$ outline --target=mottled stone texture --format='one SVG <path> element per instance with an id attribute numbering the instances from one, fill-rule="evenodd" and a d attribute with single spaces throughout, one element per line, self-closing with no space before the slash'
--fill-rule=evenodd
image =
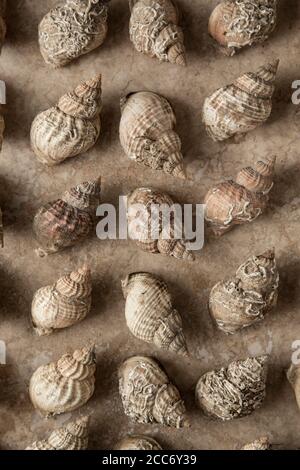
<path id="1" fill-rule="evenodd" d="M 7 365 L 0 368 L 0 449 L 22 449 L 64 424 L 70 415 L 44 421 L 34 410 L 29 400 L 28 387 L 30 376 L 37 367 L 87 343 L 96 342 L 98 360 L 96 392 L 82 411 L 92 414 L 90 448 L 108 449 L 129 433 L 153 435 L 165 448 L 196 449 L 222 449 L 239 448 L 263 435 L 287 448 L 300 447 L 300 418 L 293 392 L 282 371 L 290 362 L 292 341 L 300 338 L 300 300 L 299 183 L 300 177 L 299 152 L 300 108 L 291 103 L 291 81 L 300 79 L 299 38 L 300 12 L 297 0 L 280 0 L 279 27 L 264 45 L 244 50 L 231 59 L 218 54 L 207 34 L 208 17 L 217 0 L 180 0 L 188 62 L 186 69 L 159 62 L 137 53 L 130 41 L 128 32 L 129 12 L 127 0 L 111 1 L 108 38 L 103 46 L 61 70 L 52 70 L 45 65 L 38 48 L 37 27 L 42 16 L 56 4 L 56 0 L 10 0 L 7 39 L 0 59 L 1 78 L 7 82 L 6 133 L 0 160 L 0 199 L 5 225 L 5 247 L 0 254 L 0 338 L 7 343 Z M 133 242 L 101 242 L 94 238 L 79 246 L 44 259 L 35 258 L 32 220 L 35 212 L 42 204 L 54 199 L 67 189 L 100 173 L 103 177 L 103 201 L 116 203 L 119 194 L 126 194 L 136 187 L 149 186 L 164 190 L 181 202 L 202 202 L 205 194 L 212 185 L 236 174 L 237 170 L 269 154 L 277 154 L 277 174 L 268 211 L 251 225 L 238 227 L 218 240 L 210 239 L 193 264 L 140 252 Z M 103 73 L 103 128 L 100 140 L 90 152 L 54 168 L 39 165 L 30 148 L 30 125 L 37 113 L 49 107 L 84 78 L 88 78 L 98 73 Z M 178 119 L 178 133 L 182 139 L 189 181 L 180 181 L 130 162 L 121 149 L 118 137 L 120 113 L 119 96 L 141 89 L 149 89 L 165 96 L 171 101 Z M 263 252 L 275 246 L 281 278 L 278 308 L 261 323 L 236 335 L 228 337 L 217 330 L 211 321 L 207 308 L 209 292 L 215 283 L 229 276 L 250 254 Z M 209 139 L 201 122 L 201 110 L 205 97 L 240 74 L 277 57 L 281 60 L 272 115 L 268 123 L 236 142 L 214 143 Z M 192 426 L 190 430 L 173 430 L 129 423 L 123 411 L 118 391 L 117 368 L 128 355 L 150 355 L 160 360 L 182 393 Z M 181 312 L 189 348 L 196 358 L 188 360 L 157 350 L 133 337 L 127 329 L 120 281 L 130 272 L 147 271 L 160 276 L 168 283 L 177 309 Z M 200 376 L 207 371 L 221 367 L 236 359 L 270 352 L 271 360 L 266 399 L 262 408 L 249 417 L 225 424 L 209 420 L 194 406 L 194 387 Z M 93 310 L 88 318 L 71 328 L 42 338 L 34 336 L 30 323 L 30 305 L 34 291 L 86 262 L 90 264 L 94 280 Z"/>

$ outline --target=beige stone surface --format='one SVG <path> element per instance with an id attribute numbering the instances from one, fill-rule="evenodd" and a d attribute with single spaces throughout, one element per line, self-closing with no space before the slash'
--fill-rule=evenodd
<path id="1" fill-rule="evenodd" d="M 37 25 L 43 15 L 56 4 L 56 0 L 10 0 L 8 8 L 8 36 L 0 60 L 1 78 L 7 83 L 6 129 L 4 146 L 0 158 L 0 198 L 5 224 L 5 247 L 0 254 L 0 337 L 7 345 L 7 365 L 0 367 L 0 449 L 23 449 L 37 438 L 41 438 L 70 418 L 66 415 L 48 421 L 41 418 L 31 405 L 28 394 L 29 377 L 39 365 L 55 359 L 65 352 L 89 343 L 96 343 L 98 363 L 96 394 L 79 413 L 88 413 L 92 415 L 90 445 L 91 449 L 109 449 L 128 433 L 144 433 L 157 438 L 166 449 L 234 449 L 263 435 L 286 448 L 300 447 L 300 413 L 283 371 L 290 363 L 292 342 L 300 338 L 299 182 L 300 178 L 299 153 L 300 108 L 291 103 L 291 82 L 299 78 L 300 14 L 297 0 L 280 0 L 278 29 L 265 44 L 242 52 L 233 58 L 224 57 L 217 52 L 207 34 L 207 22 L 211 10 L 218 2 L 214 0 L 179 0 L 186 39 L 188 65 L 187 69 L 159 63 L 136 52 L 129 41 L 128 32 L 129 11 L 127 0 L 112 0 L 110 10 L 109 35 L 103 47 L 60 70 L 49 69 L 43 62 L 37 44 Z M 235 175 L 237 170 L 263 156 L 275 153 L 278 157 L 276 178 L 268 212 L 252 225 L 237 228 L 219 240 L 208 240 L 193 264 L 140 252 L 131 241 L 99 241 L 96 236 L 79 246 L 44 259 L 37 258 L 34 253 L 36 245 L 32 230 L 33 215 L 40 205 L 57 197 L 67 188 L 98 174 L 103 176 L 103 201 L 116 203 L 119 196 L 141 185 L 166 190 L 180 202 L 201 203 L 207 190 L 212 184 Z M 32 120 L 38 112 L 50 106 L 64 93 L 83 79 L 99 72 L 103 73 L 103 127 L 100 140 L 92 151 L 54 168 L 47 168 L 39 164 L 30 148 L 29 133 Z M 172 102 L 178 118 L 178 132 L 182 139 L 189 180 L 180 181 L 136 165 L 125 157 L 119 143 L 118 128 L 120 116 L 119 101 L 121 94 L 146 88 L 162 94 Z M 249 256 L 275 245 L 281 277 L 279 307 L 262 323 L 230 338 L 217 331 L 208 314 L 207 305 L 209 290 L 219 280 L 229 275 Z M 201 110 L 205 96 L 241 74 L 277 57 L 280 62 L 273 114 L 267 124 L 244 137 L 238 142 L 213 143 L 207 136 L 201 120 Z M 132 337 L 126 327 L 120 281 L 127 273 L 136 270 L 146 270 L 161 276 L 169 283 L 178 309 L 182 314 L 187 337 L 193 359 L 185 359 L 156 350 Z M 122 360 L 133 354 L 150 354 L 160 360 L 181 391 L 186 403 L 192 426 L 189 430 L 174 430 L 161 427 L 131 424 L 124 415 L 119 397 L 116 371 Z M 224 424 L 206 418 L 194 405 L 194 387 L 199 376 L 210 369 L 225 365 L 232 360 L 269 352 L 271 365 L 268 381 L 267 396 L 264 406 L 250 417 Z M 84 262 L 90 263 L 94 282 L 93 311 L 81 324 L 48 337 L 36 338 L 30 324 L 30 305 L 34 291 Z"/>

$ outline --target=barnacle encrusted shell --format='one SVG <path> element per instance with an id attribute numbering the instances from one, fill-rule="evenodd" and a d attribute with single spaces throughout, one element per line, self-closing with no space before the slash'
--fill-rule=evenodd
<path id="1" fill-rule="evenodd" d="M 269 193 L 273 186 L 274 173 L 276 157 L 271 157 L 257 162 L 251 167 L 244 168 L 237 174 L 236 181 L 228 180 L 213 187 L 209 190 L 205 198 L 205 219 L 215 235 L 219 236 L 230 230 L 235 226 L 253 221 L 265 211 L 269 200 Z"/>
<path id="2" fill-rule="evenodd" d="M 223 0 L 217 6 L 212 13 L 209 22 L 209 33 L 218 43 L 226 54 L 232 56 L 240 49 L 246 46 L 251 46 L 265 41 L 274 30 L 277 22 L 277 0 Z"/>
<path id="3" fill-rule="evenodd" d="M 220 329 L 226 333 L 234 333 L 239 330 L 264 319 L 265 315 L 276 305 L 278 296 L 279 274 L 276 265 L 275 254 L 274 250 L 270 250 L 260 255 L 251 256 L 248 260 L 239 267 L 234 276 L 227 280 L 218 283 L 211 289 L 209 300 L 209 310 L 217 325 Z"/>
<path id="4" fill-rule="evenodd" d="M 196 401 L 199 407 L 209 416 L 225 421 L 249 415 L 262 405 L 265 398 L 266 392 L 267 362 L 268 355 L 261 356 L 232 362 L 228 367 L 206 373 L 199 380 L 196 387 Z"/>
<path id="5" fill-rule="evenodd" d="M 253 442 L 242 447 L 241 450 L 248 451 L 258 451 L 271 450 L 271 444 L 268 437 L 263 437 L 258 439 Z"/>
<path id="6" fill-rule="evenodd" d="M 120 124 L 120 140 L 123 148 L 127 156 L 138 163 L 142 164 L 156 170 L 161 170 L 168 174 L 181 178 L 186 178 L 183 163 L 183 157 L 181 151 L 181 142 L 179 136 L 175 131 L 176 119 L 174 112 L 169 102 L 163 97 L 157 94 L 150 92 L 145 91 L 128 94 L 121 102 L 122 116 Z"/>
<path id="7" fill-rule="evenodd" d="M 58 164 L 67 159 L 78 155 L 85 152 L 95 145 L 100 133 L 101 125 L 100 113 L 102 108 L 101 93 L 101 75 L 98 75 L 93 78 L 82 83 L 78 86 L 73 91 L 62 96 L 56 105 L 37 115 L 32 124 L 30 136 L 31 138 L 31 146 L 38 160 L 42 163 L 50 166 Z"/>
<path id="8" fill-rule="evenodd" d="M 56 252 L 80 242 L 89 235 L 95 224 L 96 214 L 96 210 L 100 201 L 100 178 L 95 180 L 82 183 L 65 192 L 62 197 L 41 207 L 37 212 L 34 218 L 33 228 L 38 242 L 41 248 L 37 249 L 37 254 L 42 257 Z"/>
<path id="9" fill-rule="evenodd" d="M 105 0 L 68 0 L 59 4 L 45 15 L 39 26 L 39 43 L 41 53 L 46 63 L 54 67 L 60 67 L 65 65 L 77 58 L 93 50 L 98 47 L 103 43 L 107 33 L 107 24 L 108 8 Z"/>
<path id="10" fill-rule="evenodd" d="M 183 66 L 186 65 L 183 30 L 179 27 L 179 11 L 174 0 L 129 0 L 131 10 L 130 27 L 130 38 L 134 45 L 136 50 L 143 53 L 160 60 Z"/>
<path id="11" fill-rule="evenodd" d="M 292 363 L 290 367 L 287 372 L 287 377 L 290 383 L 294 390 L 295 395 L 298 406 L 300 410 L 300 365 Z"/>
<path id="12" fill-rule="evenodd" d="M 89 417 L 81 417 L 76 420 L 69 423 L 67 425 L 52 432 L 48 438 L 40 441 L 35 441 L 32 445 L 27 447 L 26 450 L 41 451 L 52 451 L 67 450 L 73 451 L 82 450 L 86 450 L 88 446 Z"/>
<path id="13" fill-rule="evenodd" d="M 47 417 L 75 410 L 81 407 L 92 397 L 95 387 L 95 377 L 96 365 L 94 348 L 84 347 L 83 349 L 77 350 L 72 354 L 65 354 L 57 361 L 41 366 L 35 371 L 30 380 L 29 391 L 31 400 L 34 406 L 43 415 Z"/>
<path id="14" fill-rule="evenodd" d="M 132 273 L 126 277 L 122 284 L 123 293 L 126 300 L 125 314 L 127 325 L 133 335 L 142 340 L 151 343 L 160 348 L 184 355 L 187 355 L 187 348 L 182 326 L 182 320 L 180 314 L 172 307 L 172 299 L 166 283 L 159 278 L 149 273 Z"/>
<path id="15" fill-rule="evenodd" d="M 135 451 L 142 450 L 147 451 L 162 450 L 162 448 L 155 439 L 151 438 L 147 436 L 138 435 L 134 435 L 132 436 L 128 436 L 122 440 L 122 441 L 117 444 L 114 450 L 118 450 L 122 451 L 126 450 Z"/>
<path id="16" fill-rule="evenodd" d="M 246 73 L 237 79 L 230 85 L 220 88 L 205 100 L 203 108 L 203 121 L 210 137 L 216 141 L 223 141 L 237 134 L 246 133 L 254 129 L 265 122 L 269 118 L 272 108 L 272 98 L 275 88 L 274 84 L 279 61 L 277 60 L 269 64 L 262 66 L 255 72 Z"/>
<path id="17" fill-rule="evenodd" d="M 6 33 L 6 24 L 5 20 L 6 2 L 7 4 L 6 0 L 0 0 L 0 53 L 5 39 Z"/>
<path id="18" fill-rule="evenodd" d="M 158 190 L 154 190 L 149 188 L 139 188 L 130 193 L 127 199 L 127 217 L 129 229 L 129 235 L 143 251 L 154 253 L 159 253 L 179 259 L 190 260 L 194 261 L 194 253 L 187 248 L 187 241 L 182 238 L 182 230 L 175 230 L 179 226 L 176 208 L 179 206 L 174 203 L 169 195 Z M 171 211 L 171 224 L 166 223 L 161 213 L 168 207 Z M 172 216 L 172 208 L 174 210 Z"/>
<path id="19" fill-rule="evenodd" d="M 92 284 L 90 271 L 86 265 L 79 269 L 66 275 L 58 280 L 55 284 L 40 288 L 35 294 L 33 299 L 31 311 L 32 320 L 35 331 L 39 335 L 46 335 L 51 334 L 54 330 L 68 327 L 84 319 L 90 311 L 91 307 L 91 300 Z"/>
<path id="20" fill-rule="evenodd" d="M 185 413 L 185 407 L 178 390 L 170 381 L 168 377 L 159 364 L 153 359 L 149 357 L 136 356 L 130 358 L 123 363 L 119 370 L 119 389 L 125 413 L 132 421 L 140 423 L 158 423 L 172 427 L 180 428 L 189 426 Z"/>

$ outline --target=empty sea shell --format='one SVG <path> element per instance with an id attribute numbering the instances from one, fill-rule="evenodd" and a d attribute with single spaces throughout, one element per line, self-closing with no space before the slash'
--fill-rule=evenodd
<path id="1" fill-rule="evenodd" d="M 47 439 L 39 441 L 34 442 L 31 446 L 27 447 L 26 450 L 32 450 L 36 451 L 43 450 L 47 451 L 52 450 L 56 451 L 63 450 L 86 450 L 88 446 L 88 437 L 89 417 L 83 417 L 69 423 L 65 426 L 54 431 L 51 434 Z"/>
<path id="2" fill-rule="evenodd" d="M 241 450 L 250 451 L 258 451 L 271 450 L 271 444 L 268 438 L 269 437 L 262 437 L 247 445 L 243 446 Z"/>
<path id="3" fill-rule="evenodd" d="M 128 94 L 121 102 L 122 116 L 120 124 L 120 138 L 122 146 L 126 154 L 130 159 L 156 170 L 161 170 L 168 174 L 181 178 L 185 178 L 185 173 L 183 165 L 183 157 L 181 151 L 181 142 L 179 137 L 175 131 L 176 119 L 174 112 L 169 102 L 163 97 L 157 94 L 150 92 L 145 91 Z"/>
<path id="4" fill-rule="evenodd" d="M 85 266 L 59 279 L 55 284 L 40 288 L 34 296 L 31 311 L 33 326 L 38 335 L 46 335 L 50 334 L 56 329 L 66 328 L 75 324 L 84 319 L 90 311 L 91 307 L 91 299 L 92 285 L 90 271 L 86 266 Z"/>
<path id="5" fill-rule="evenodd" d="M 93 50 L 98 47 L 103 43 L 107 33 L 107 24 L 108 8 L 105 0 L 66 0 L 48 12 L 42 20 L 39 26 L 39 43 L 41 53 L 46 63 L 54 67 L 60 67 L 65 65 L 77 58 Z"/>
<path id="6" fill-rule="evenodd" d="M 98 75 L 93 78 L 82 83 L 76 87 L 74 91 L 66 94 L 60 98 L 57 105 L 46 110 L 37 115 L 32 124 L 31 129 L 31 146 L 36 156 L 41 163 L 51 166 L 58 164 L 67 159 L 78 155 L 85 152 L 94 146 L 99 136 L 101 127 L 100 113 L 102 108 L 101 93 L 101 75 Z"/>
<path id="7" fill-rule="evenodd" d="M 151 438 L 147 436 L 134 435 L 132 436 L 128 436 L 116 445 L 115 450 L 124 451 L 124 450 L 137 451 L 142 450 L 147 451 L 162 450 L 162 448 L 155 439 Z"/>
<path id="8" fill-rule="evenodd" d="M 287 372 L 287 377 L 290 383 L 294 390 L 297 403 L 297 404 L 300 410 L 300 368 L 298 365 L 292 364 Z"/>
<path id="9" fill-rule="evenodd" d="M 194 256 L 193 252 L 188 250 L 186 241 L 179 237 L 183 236 L 181 228 L 177 234 L 177 227 L 180 225 L 176 223 L 176 206 L 170 196 L 160 191 L 147 188 L 138 188 L 131 193 L 128 197 L 127 204 L 127 216 L 129 231 L 129 235 L 143 251 L 154 253 L 159 253 L 179 259 L 194 260 Z M 163 221 L 162 212 L 162 208 L 169 207 L 174 209 L 175 215 L 171 227 Z"/>
<path id="10" fill-rule="evenodd" d="M 246 133 L 254 129 L 265 122 L 269 118 L 272 108 L 272 97 L 275 89 L 274 85 L 279 61 L 277 60 L 261 67 L 255 72 L 246 73 L 237 79 L 231 84 L 217 90 L 205 100 L 203 110 L 203 119 L 207 132 L 214 141 L 222 141 L 231 137 L 237 134 Z"/>
<path id="11" fill-rule="evenodd" d="M 80 242 L 90 234 L 95 224 L 96 216 L 96 210 L 100 201 L 100 177 L 96 180 L 82 183 L 66 192 L 62 197 L 41 207 L 36 214 L 34 219 L 33 228 L 40 247 L 37 251 L 38 256 L 44 256 L 56 252 Z"/>
<path id="12" fill-rule="evenodd" d="M 96 365 L 94 348 L 86 347 L 76 351 L 72 354 L 65 354 L 57 361 L 41 366 L 35 371 L 30 380 L 29 391 L 31 400 L 34 406 L 43 415 L 48 417 L 75 410 L 81 407 L 92 397 L 95 387 L 95 377 Z"/>
<path id="13" fill-rule="evenodd" d="M 122 288 L 126 301 L 125 314 L 127 325 L 134 336 L 146 342 L 155 344 L 157 347 L 185 355 L 187 355 L 187 348 L 182 326 L 182 320 L 180 314 L 173 308 L 171 295 L 165 282 L 153 275 L 148 273 L 131 273 L 122 283 Z"/>
<path id="14" fill-rule="evenodd" d="M 6 2 L 7 4 L 6 0 L 0 0 L 0 53 L 4 42 L 6 34 L 6 24 L 5 20 Z"/>
<path id="15" fill-rule="evenodd" d="M 268 356 L 267 355 L 232 362 L 228 367 L 206 373 L 199 380 L 196 387 L 196 401 L 199 407 L 209 416 L 226 421 L 245 416 L 250 414 L 260 407 L 265 399 L 266 391 L 267 363 Z"/>
<path id="16" fill-rule="evenodd" d="M 183 66 L 187 65 L 186 64 L 183 30 L 179 27 L 179 11 L 174 0 L 129 0 L 131 10 L 130 29 L 130 38 L 134 45 L 136 50 L 145 54 L 151 57 L 155 57 L 161 61 L 165 61 Z"/>
<path id="17" fill-rule="evenodd" d="M 257 162 L 251 167 L 243 168 L 237 175 L 236 181 L 228 180 L 215 186 L 210 189 L 205 198 L 205 219 L 215 235 L 220 236 L 233 228 L 234 226 L 254 221 L 259 216 L 263 213 L 267 206 L 269 199 L 269 193 L 273 186 L 274 173 L 276 157 L 271 157 Z"/>
<path id="18" fill-rule="evenodd" d="M 136 356 L 125 361 L 119 369 L 119 389 L 125 413 L 132 421 L 140 423 L 159 423 L 167 426 L 179 428 L 188 427 L 189 425 L 185 415 L 185 407 L 178 390 L 170 381 L 168 377 L 159 364 L 153 359 L 149 357 Z"/>
<path id="19" fill-rule="evenodd" d="M 265 41 L 274 30 L 277 22 L 277 0 L 224 0 L 216 6 L 209 20 L 209 32 L 221 47 L 222 51 L 231 56 L 238 50 L 246 46 L 251 46 Z"/>
<path id="20" fill-rule="evenodd" d="M 257 255 L 252 256 L 238 268 L 234 277 L 216 284 L 211 291 L 209 301 L 209 309 L 212 316 L 220 329 L 226 333 L 234 333 L 239 330 L 264 319 L 265 315 L 276 305 L 278 296 L 279 274 L 276 265 L 274 250 L 269 250 L 261 255 Z"/>

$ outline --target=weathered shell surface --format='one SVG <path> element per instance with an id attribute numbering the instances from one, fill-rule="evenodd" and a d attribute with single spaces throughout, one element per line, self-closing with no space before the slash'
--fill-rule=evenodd
<path id="1" fill-rule="evenodd" d="M 228 367 L 206 373 L 200 378 L 196 387 L 196 401 L 199 407 L 209 416 L 225 421 L 249 415 L 262 405 L 265 398 L 266 392 L 267 360 L 269 356 L 261 356 L 254 358 L 247 358 L 246 360 L 234 361 Z"/>
<path id="2" fill-rule="evenodd" d="M 124 439 L 116 445 L 115 450 L 126 450 L 135 451 L 142 450 L 147 451 L 162 450 L 162 448 L 155 439 L 151 438 L 147 436 L 133 435 L 135 436 L 129 436 Z"/>
<path id="3" fill-rule="evenodd" d="M 194 254 L 188 250 L 186 241 L 176 236 L 176 216 L 174 216 L 170 227 L 163 222 L 162 211 L 157 208 L 169 207 L 174 209 L 176 215 L 176 207 L 170 196 L 157 190 L 153 190 L 148 188 L 138 188 L 131 193 L 128 197 L 127 203 L 127 217 L 129 229 L 129 235 L 143 251 L 154 253 L 159 253 L 177 258 L 178 259 L 194 260 Z"/>
<path id="4" fill-rule="evenodd" d="M 244 446 L 243 446 L 241 450 L 248 451 L 259 451 L 270 450 L 271 448 L 271 444 L 268 438 L 269 437 L 263 437 L 259 439 L 258 439 L 251 443 Z"/>
<path id="5" fill-rule="evenodd" d="M 205 219 L 215 235 L 220 236 L 233 228 L 234 226 L 254 221 L 257 217 L 261 215 L 266 208 L 269 200 L 269 193 L 273 186 L 274 171 L 276 158 L 267 158 L 263 161 L 259 161 L 252 167 L 248 167 L 241 170 L 238 174 L 235 182 L 231 180 L 223 182 L 210 189 L 205 198 Z"/>
<path id="6" fill-rule="evenodd" d="M 217 90 L 205 100 L 203 110 L 203 119 L 207 132 L 214 141 L 221 141 L 227 139 L 237 134 L 246 133 L 254 129 L 265 122 L 269 118 L 272 108 L 272 97 L 275 89 L 274 84 L 279 61 L 276 61 L 261 67 L 255 72 L 250 72 L 243 75 L 237 79 L 231 84 Z"/>
<path id="7" fill-rule="evenodd" d="M 182 326 L 182 320 L 180 314 L 172 307 L 172 299 L 166 283 L 154 275 L 147 273 L 132 273 L 122 283 L 122 288 L 126 301 L 125 314 L 127 325 L 133 335 L 142 340 L 154 344 L 158 347 L 181 354 L 187 355 L 187 348 Z"/>
<path id="8" fill-rule="evenodd" d="M 209 309 L 219 328 L 226 333 L 234 333 L 239 330 L 264 319 L 265 315 L 276 305 L 278 296 L 279 274 L 276 265 L 275 254 L 274 250 L 270 250 L 260 255 L 251 257 L 239 267 L 234 277 L 216 284 L 211 291 L 209 301 Z"/>
<path id="9" fill-rule="evenodd" d="M 264 42 L 275 29 L 277 21 L 277 0 L 223 0 L 213 11 L 209 21 L 209 32 L 214 39 L 218 42 L 224 52 L 231 56 L 235 54 L 237 50 L 246 46 L 251 46 L 258 43 Z"/>
<path id="10" fill-rule="evenodd" d="M 5 17 L 6 5 L 7 4 L 6 0 L 0 0 L 0 53 L 5 39 L 6 33 L 7 28 L 6 27 Z"/>
<path id="11" fill-rule="evenodd" d="M 287 377 L 290 383 L 294 390 L 296 399 L 299 408 L 300 410 L 300 369 L 299 365 L 292 364 L 287 372 Z"/>
<path id="12" fill-rule="evenodd" d="M 56 252 L 80 242 L 89 235 L 95 224 L 96 210 L 99 204 L 100 198 L 100 177 L 96 180 L 82 183 L 66 192 L 61 199 L 51 202 L 41 207 L 36 214 L 34 220 L 33 228 L 40 247 L 37 251 L 38 256 L 44 256 Z"/>
<path id="13" fill-rule="evenodd" d="M 86 347 L 80 350 L 76 350 L 73 354 L 64 354 L 58 361 L 41 366 L 35 371 L 30 380 L 29 391 L 30 397 L 34 407 L 47 417 L 75 410 L 81 407 L 92 397 L 95 387 L 95 377 L 96 365 L 94 349 Z"/>
<path id="14" fill-rule="evenodd" d="M 90 311 L 91 307 L 91 299 L 92 285 L 90 271 L 85 265 L 83 267 L 59 279 L 55 284 L 40 288 L 35 294 L 33 299 L 31 312 L 33 325 L 38 335 L 46 335 L 51 334 L 54 330 L 68 327 L 84 319 Z"/>
<path id="15" fill-rule="evenodd" d="M 167 426 L 179 428 L 189 426 L 188 422 L 185 415 L 185 407 L 178 390 L 170 381 L 168 377 L 157 362 L 153 359 L 148 357 L 136 356 L 125 361 L 119 370 L 119 389 L 125 413 L 132 421 L 142 423 L 159 423 Z"/>
<path id="16" fill-rule="evenodd" d="M 173 110 L 169 102 L 163 97 L 151 92 L 144 91 L 130 94 L 122 100 L 121 104 L 122 112 L 122 116 L 120 124 L 120 138 L 122 146 L 126 154 L 130 159 L 156 170 L 161 170 L 168 174 L 182 178 L 185 178 L 185 173 L 183 165 L 183 157 L 181 151 L 181 141 L 174 129 L 176 125 L 176 118 Z"/>
<path id="17" fill-rule="evenodd" d="M 101 75 L 98 75 L 93 78 L 80 84 L 74 91 L 66 94 L 60 98 L 57 105 L 46 110 L 37 115 L 32 124 L 31 129 L 31 146 L 39 161 L 44 164 L 52 166 L 58 164 L 67 159 L 83 153 L 93 147 L 99 137 L 101 126 L 100 114 L 102 106 L 101 95 Z"/>
<path id="18" fill-rule="evenodd" d="M 88 446 L 89 418 L 87 417 L 83 417 L 69 423 L 64 427 L 58 429 L 52 432 L 48 439 L 43 440 L 34 442 L 31 446 L 27 447 L 26 450 L 35 450 L 33 451 L 43 450 L 47 451 L 52 450 L 56 451 L 61 450 L 86 450 Z"/>
<path id="19" fill-rule="evenodd" d="M 67 0 L 48 12 L 42 20 L 39 26 L 39 43 L 42 56 L 47 64 L 56 67 L 64 66 L 73 60 L 93 50 L 98 47 L 103 43 L 107 33 L 107 23 L 108 9 L 105 0 Z"/>
<path id="20" fill-rule="evenodd" d="M 174 0 L 129 0 L 131 9 L 130 30 L 130 38 L 134 45 L 137 51 L 159 59 L 161 61 L 165 61 L 183 66 L 186 66 L 183 30 L 179 27 L 179 12 Z"/>

